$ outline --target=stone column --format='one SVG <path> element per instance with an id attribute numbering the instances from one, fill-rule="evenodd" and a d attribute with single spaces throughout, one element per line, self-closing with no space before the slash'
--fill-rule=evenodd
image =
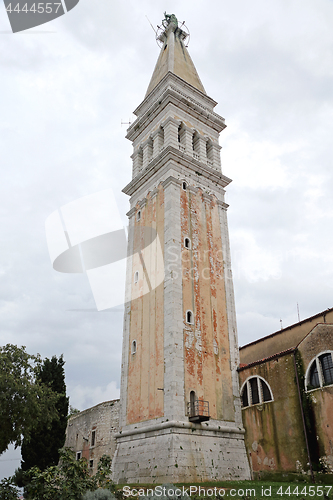
<path id="1" fill-rule="evenodd" d="M 149 162 L 152 157 L 153 151 L 152 144 L 152 140 L 150 137 L 142 144 L 143 154 L 143 169 L 147 168 Z"/>
<path id="2" fill-rule="evenodd" d="M 183 124 L 180 132 L 181 142 L 185 149 L 185 153 L 191 156 L 193 156 L 193 147 L 192 140 L 194 131 L 187 126 Z"/>
<path id="3" fill-rule="evenodd" d="M 178 128 L 180 124 L 181 123 L 171 117 L 168 117 L 162 124 L 162 126 L 164 130 L 164 147 L 171 146 L 175 147 L 173 148 L 178 148 Z"/>
<path id="4" fill-rule="evenodd" d="M 132 166 L 133 178 L 134 178 L 139 174 L 142 168 L 143 158 L 143 154 L 141 148 L 138 148 L 131 156 L 131 157 L 133 161 L 133 168 Z"/>
<path id="5" fill-rule="evenodd" d="M 214 168 L 219 171 L 221 171 L 221 159 L 220 152 L 222 148 L 221 147 L 218 143 L 212 142 L 212 154 L 213 168 Z"/>
<path id="6" fill-rule="evenodd" d="M 202 162 L 206 163 L 207 159 L 206 154 L 206 139 L 202 136 L 196 132 L 193 139 L 194 152 L 193 157 L 198 160 Z"/>
<path id="7" fill-rule="evenodd" d="M 163 130 L 160 126 L 160 128 L 154 132 L 152 136 L 153 142 L 153 157 L 155 158 L 161 151 L 163 147 L 164 139 L 164 135 Z"/>

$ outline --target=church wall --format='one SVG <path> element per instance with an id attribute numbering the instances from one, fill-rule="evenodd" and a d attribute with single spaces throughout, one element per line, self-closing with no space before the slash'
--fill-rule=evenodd
<path id="1" fill-rule="evenodd" d="M 307 456 L 297 389 L 295 377 L 293 354 L 289 354 L 248 368 L 242 369 L 239 374 L 241 387 L 249 376 L 260 376 L 268 383 L 273 395 L 273 401 L 242 408 L 242 414 L 245 431 L 245 442 L 251 468 L 255 472 L 264 471 L 277 472 L 288 471 L 292 472 L 301 471 L 300 467 L 307 471 Z"/>
<path id="2" fill-rule="evenodd" d="M 329 472 L 333 472 L 333 421 L 332 417 L 333 413 L 333 385 L 328 385 L 320 388 L 311 390 L 307 392 L 310 417 L 312 417 L 311 424 L 315 431 L 316 443 L 317 447 L 314 451 L 314 460 L 318 459 L 317 467 L 324 466 Z M 315 357 L 324 352 L 329 350 L 333 351 L 333 324 L 318 324 L 301 343 L 298 349 L 300 354 L 302 366 L 305 374 L 309 366 Z"/>

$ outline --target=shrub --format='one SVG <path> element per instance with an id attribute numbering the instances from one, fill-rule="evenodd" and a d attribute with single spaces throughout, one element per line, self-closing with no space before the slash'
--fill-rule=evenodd
<path id="1" fill-rule="evenodd" d="M 115 500 L 115 496 L 110 492 L 112 491 L 105 489 L 100 489 L 93 491 L 89 491 L 84 494 L 82 498 L 82 500 Z"/>

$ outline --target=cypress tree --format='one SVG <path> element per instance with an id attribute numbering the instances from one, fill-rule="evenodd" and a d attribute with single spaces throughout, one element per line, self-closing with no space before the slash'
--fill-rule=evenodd
<path id="1" fill-rule="evenodd" d="M 23 472 L 34 466 L 38 466 L 42 471 L 52 465 L 57 465 L 59 460 L 59 451 L 63 446 L 65 442 L 69 399 L 66 395 L 66 390 L 63 355 L 58 358 L 54 355 L 50 361 L 47 357 L 41 367 L 38 378 L 41 382 L 47 385 L 55 392 L 59 394 L 59 398 L 56 405 L 58 415 L 54 419 L 49 427 L 41 425 L 36 431 L 32 433 L 29 441 L 23 440 L 21 451 L 22 456 L 21 467 Z"/>

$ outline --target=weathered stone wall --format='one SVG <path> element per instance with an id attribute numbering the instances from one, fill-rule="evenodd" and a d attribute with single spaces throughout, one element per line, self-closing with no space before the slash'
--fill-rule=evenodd
<path id="1" fill-rule="evenodd" d="M 314 440 L 316 449 L 313 452 L 313 460 L 318 462 L 315 467 L 322 466 L 326 467 L 327 471 L 333 472 L 333 421 L 332 417 L 333 413 L 333 385 L 331 384 L 316 389 L 308 390 L 307 395 L 308 410 L 309 414 L 308 417 L 311 426 L 315 432 Z M 333 324 L 318 324 L 301 343 L 298 348 L 304 369 L 305 374 L 309 369 L 315 357 L 327 351 L 333 351 Z M 306 390 L 306 382 L 304 379 L 302 390 Z"/>
<path id="2" fill-rule="evenodd" d="M 80 452 L 82 457 L 87 459 L 90 470 L 92 474 L 96 474 L 98 462 L 102 455 L 105 454 L 113 458 L 116 446 L 115 435 L 119 427 L 119 400 L 104 402 L 100 404 L 74 415 L 69 419 L 66 432 L 66 436 L 65 447 L 71 448 L 76 454 Z M 92 444 L 92 433 L 95 432 L 95 442 Z"/>
<path id="3" fill-rule="evenodd" d="M 300 463 L 305 469 L 307 461 L 306 447 L 303 430 L 297 388 L 295 380 L 293 353 L 285 356 L 251 367 L 240 372 L 240 384 L 241 388 L 247 378 L 251 376 L 261 376 L 270 386 L 274 400 L 251 406 L 242 409 L 243 422 L 245 430 L 245 444 L 253 472 L 262 471 L 296 471 Z"/>

